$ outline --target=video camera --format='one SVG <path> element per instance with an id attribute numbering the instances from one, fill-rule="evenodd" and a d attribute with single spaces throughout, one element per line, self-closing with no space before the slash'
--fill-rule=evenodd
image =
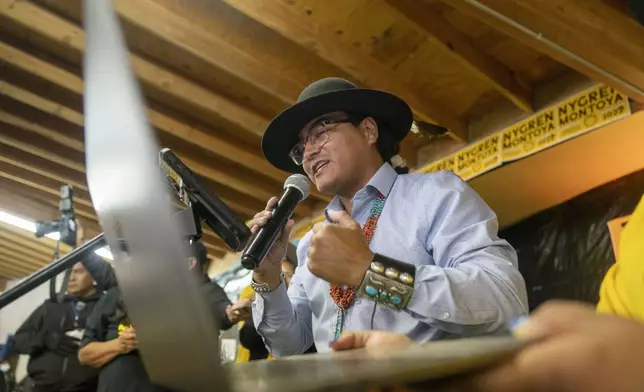
<path id="1" fill-rule="evenodd" d="M 36 237 L 39 238 L 51 233 L 56 232 L 60 232 L 60 241 L 73 247 L 76 246 L 76 233 L 77 229 L 73 205 L 73 189 L 71 185 L 62 185 L 60 191 L 60 195 L 59 210 L 61 214 L 61 218 L 56 220 L 42 221 L 36 221 Z"/>

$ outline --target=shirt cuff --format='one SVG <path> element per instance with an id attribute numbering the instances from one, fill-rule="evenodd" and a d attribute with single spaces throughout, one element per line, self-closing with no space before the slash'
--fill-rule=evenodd
<path id="1" fill-rule="evenodd" d="M 273 291 L 266 293 L 257 293 L 256 304 L 257 302 L 257 309 L 263 309 L 263 314 L 268 315 L 277 314 L 290 307 L 291 303 L 287 293 L 285 282 L 281 282 L 279 286 Z"/>

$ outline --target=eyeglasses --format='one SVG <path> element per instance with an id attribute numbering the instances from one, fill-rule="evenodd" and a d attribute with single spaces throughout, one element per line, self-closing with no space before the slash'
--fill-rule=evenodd
<path id="1" fill-rule="evenodd" d="M 307 145 L 314 148 L 321 148 L 329 141 L 329 131 L 339 124 L 346 123 L 351 123 L 355 125 L 361 121 L 356 118 L 347 118 L 345 119 L 340 119 L 336 120 L 328 119 L 323 120 L 314 125 L 309 131 L 306 139 L 298 143 L 290 150 L 289 155 L 294 162 L 298 165 L 302 165 L 303 164 L 305 149 Z"/>

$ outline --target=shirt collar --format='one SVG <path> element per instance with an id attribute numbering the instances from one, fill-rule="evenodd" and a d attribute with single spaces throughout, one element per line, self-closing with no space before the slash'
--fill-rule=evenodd
<path id="1" fill-rule="evenodd" d="M 398 175 L 394 168 L 386 161 L 372 177 L 364 188 L 358 191 L 357 195 L 369 189 L 374 189 L 378 191 L 387 198 Z M 326 208 L 324 212 L 327 219 L 328 220 L 327 210 L 343 210 L 343 207 L 339 197 L 335 196 Z"/>

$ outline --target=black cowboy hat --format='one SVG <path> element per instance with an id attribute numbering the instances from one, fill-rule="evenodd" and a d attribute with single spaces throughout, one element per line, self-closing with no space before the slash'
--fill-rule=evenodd
<path id="1" fill-rule="evenodd" d="M 264 155 L 272 165 L 282 170 L 292 173 L 302 173 L 302 168 L 294 163 L 289 155 L 291 148 L 299 142 L 299 133 L 306 124 L 315 118 L 325 114 L 338 111 L 353 112 L 374 118 L 379 125 L 379 129 L 388 131 L 393 142 L 400 142 L 408 133 L 411 127 L 413 119 L 411 109 L 403 100 L 391 94 L 382 91 L 367 89 L 361 89 L 349 81 L 339 78 L 332 77 L 319 80 L 306 87 L 299 96 L 296 103 L 285 110 L 272 120 L 262 138 L 262 150 Z"/>

